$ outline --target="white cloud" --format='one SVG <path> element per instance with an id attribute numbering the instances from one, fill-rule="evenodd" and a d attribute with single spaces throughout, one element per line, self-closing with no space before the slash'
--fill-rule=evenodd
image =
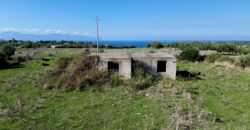
<path id="1" fill-rule="evenodd" d="M 36 35 L 45 34 L 43 35 L 48 34 L 56 34 L 69 35 L 84 36 L 90 36 L 90 34 L 88 33 L 82 33 L 78 31 L 67 31 L 60 29 L 40 29 L 36 28 L 32 29 L 23 29 L 17 28 L 8 27 L 4 28 L 0 28 L 0 33 L 5 32 L 17 32 L 27 34 L 38 34 Z"/>

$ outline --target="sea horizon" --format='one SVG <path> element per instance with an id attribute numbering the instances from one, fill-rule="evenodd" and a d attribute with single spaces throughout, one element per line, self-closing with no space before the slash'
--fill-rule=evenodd
<path id="1" fill-rule="evenodd" d="M 102 45 L 110 45 L 118 47 L 127 46 L 136 46 L 138 48 L 143 48 L 147 46 L 147 44 L 150 44 L 154 42 L 160 42 L 164 44 L 171 44 L 179 42 L 213 42 L 211 43 L 216 42 L 224 42 L 241 41 L 250 41 L 248 40 L 101 40 L 103 41 L 99 41 L 99 44 Z M 95 44 L 98 43 L 95 41 L 89 41 Z"/>

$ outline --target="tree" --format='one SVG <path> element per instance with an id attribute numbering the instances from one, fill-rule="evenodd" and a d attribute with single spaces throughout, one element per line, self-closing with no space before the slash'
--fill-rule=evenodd
<path id="1" fill-rule="evenodd" d="M 5 44 L 1 45 L 0 46 L 0 67 L 6 67 L 4 66 L 8 65 L 7 59 L 11 57 L 15 52 L 15 48 L 9 45 Z"/>
<path id="2" fill-rule="evenodd" d="M 150 42 L 149 45 L 148 43 L 146 47 L 148 48 L 152 47 L 151 46 Z"/>
<path id="3" fill-rule="evenodd" d="M 4 55 L 0 53 L 0 68 L 2 64 L 3 66 L 6 62 L 6 59 Z"/>
<path id="4" fill-rule="evenodd" d="M 237 64 L 243 68 L 244 70 L 246 66 L 247 67 L 250 67 L 250 54 L 243 56 L 239 58 L 239 60 Z"/>
<path id="5" fill-rule="evenodd" d="M 163 48 L 164 47 L 163 44 L 162 44 L 159 42 L 155 42 L 152 44 L 152 48 L 153 47 L 157 49 Z"/>
<path id="6" fill-rule="evenodd" d="M 0 54 L 1 54 L 7 58 L 8 58 L 13 55 L 14 55 L 15 51 L 15 48 L 9 45 L 5 44 L 1 46 L 0 47 Z"/>
<path id="7" fill-rule="evenodd" d="M 187 49 L 181 52 L 180 57 L 182 60 L 192 61 L 192 62 L 196 61 L 199 57 L 199 50 L 194 48 L 190 48 L 192 49 Z"/>

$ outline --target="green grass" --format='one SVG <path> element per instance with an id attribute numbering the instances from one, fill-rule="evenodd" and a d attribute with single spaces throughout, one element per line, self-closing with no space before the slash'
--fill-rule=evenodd
<path id="1" fill-rule="evenodd" d="M 180 128 L 184 128 L 186 124 L 192 129 L 223 129 L 227 130 L 244 129 L 250 129 L 250 97 L 250 74 L 239 69 L 228 69 L 224 67 L 215 67 L 211 64 L 205 63 L 200 63 L 178 62 L 178 68 L 182 70 L 188 70 L 194 72 L 201 72 L 203 80 L 189 81 L 163 79 L 153 86 L 144 91 L 131 91 L 128 86 L 112 87 L 102 91 L 95 91 L 87 90 L 83 92 L 63 92 L 56 90 L 41 90 L 35 87 L 34 82 L 36 78 L 36 73 L 52 68 L 55 60 L 61 57 L 65 57 L 82 52 L 64 49 L 56 53 L 52 51 L 39 52 L 38 56 L 51 59 L 49 67 L 45 67 L 41 65 L 44 61 L 38 59 L 26 63 L 22 66 L 24 67 L 0 70 L 0 80 L 5 82 L 0 82 L 0 129 L 95 129 L 175 129 L 178 123 Z M 13 111 L 17 112 L 5 115 L 6 111 Z M 48 56 L 51 52 L 55 56 Z"/>
<path id="2" fill-rule="evenodd" d="M 214 68 L 212 65 L 204 63 L 195 64 L 189 63 L 185 63 L 180 65 L 182 69 L 183 68 L 189 68 L 189 70 L 201 72 L 206 75 L 202 77 L 205 79 L 195 82 L 190 82 L 184 83 L 186 88 L 189 90 L 195 89 L 199 95 L 196 97 L 201 100 L 202 100 L 201 107 L 206 110 L 221 118 L 224 123 L 216 124 L 211 124 L 210 128 L 215 127 L 213 128 L 226 129 L 238 129 L 243 128 L 250 129 L 250 109 L 249 111 L 250 103 L 246 100 L 250 98 L 249 92 L 250 84 L 250 73 L 247 73 L 237 68 L 233 69 L 228 69 L 224 67 Z"/>

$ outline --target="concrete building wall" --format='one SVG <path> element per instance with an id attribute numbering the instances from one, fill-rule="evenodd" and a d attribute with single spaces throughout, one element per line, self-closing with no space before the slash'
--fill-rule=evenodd
<path id="1" fill-rule="evenodd" d="M 99 65 L 98 64 L 99 69 L 104 70 L 108 70 L 108 62 L 112 62 L 119 63 L 119 75 L 123 76 L 126 79 L 130 79 L 132 74 L 132 60 L 140 61 L 146 64 L 152 69 L 153 73 L 168 77 L 172 79 L 176 79 L 176 58 L 174 57 L 164 57 L 164 55 L 157 56 L 153 56 L 150 54 L 142 54 L 144 55 L 138 54 L 140 55 L 135 54 L 132 56 L 127 54 L 125 55 L 118 55 L 112 54 L 114 55 L 109 55 L 105 54 L 107 55 L 101 55 Z M 158 61 L 166 61 L 166 72 L 162 72 L 158 73 L 157 70 L 158 65 Z M 110 58 L 111 57 L 113 58 Z"/>
<path id="2" fill-rule="evenodd" d="M 172 79 L 176 79 L 176 73 L 177 69 L 176 64 L 176 59 L 170 59 L 172 60 L 168 60 L 166 66 L 166 74 L 165 75 Z"/>
<path id="3" fill-rule="evenodd" d="M 110 58 L 104 59 L 106 58 L 101 58 L 99 62 L 98 67 L 101 70 L 108 71 L 108 62 L 120 63 L 119 64 L 119 75 L 123 76 L 126 79 L 130 79 L 131 77 L 132 70 L 131 65 L 132 67 L 131 60 L 132 59 L 114 59 Z"/>
<path id="4" fill-rule="evenodd" d="M 122 77 L 123 75 L 125 79 L 130 79 L 132 74 L 132 66 L 131 59 L 123 59 L 123 60 L 119 62 L 119 73 Z"/>
<path id="5" fill-rule="evenodd" d="M 138 57 L 140 58 L 133 58 L 133 60 L 140 61 L 146 64 L 152 69 L 153 73 L 158 74 L 156 73 L 163 75 L 161 76 L 165 76 L 168 77 L 172 79 L 176 79 L 176 59 L 174 58 L 166 58 L 162 57 L 164 58 L 158 57 L 160 58 L 153 57 L 155 58 L 149 57 L 142 58 Z M 158 73 L 157 70 L 158 65 L 158 61 L 166 61 L 166 72 L 162 72 Z"/>

